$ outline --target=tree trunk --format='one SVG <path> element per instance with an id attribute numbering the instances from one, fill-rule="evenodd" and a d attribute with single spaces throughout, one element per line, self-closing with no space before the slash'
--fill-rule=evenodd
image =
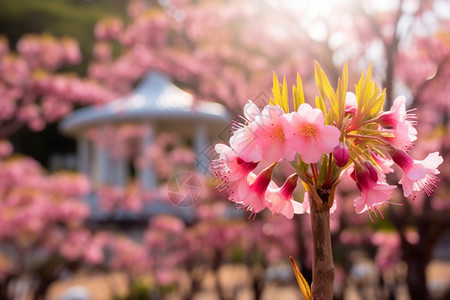
<path id="1" fill-rule="evenodd" d="M 426 274 L 426 267 L 428 263 L 426 257 L 422 251 L 414 251 L 417 255 L 410 255 L 406 258 L 407 266 L 407 282 L 410 296 L 411 300 L 427 300 L 431 299 L 428 289 L 427 285 Z M 412 249 L 417 248 L 413 246 Z"/>
<path id="2" fill-rule="evenodd" d="M 217 294 L 220 300 L 225 300 L 224 290 L 220 281 L 219 270 L 220 267 L 222 263 L 222 254 L 220 250 L 216 250 L 215 253 L 212 266 L 212 270 L 215 278 L 215 286 Z"/>
<path id="3" fill-rule="evenodd" d="M 310 203 L 313 246 L 313 278 L 311 290 L 313 300 L 333 300 L 333 289 L 335 272 L 334 269 L 333 256 L 331 244 L 330 223 L 330 214 L 328 206 L 328 198 L 329 192 L 326 196 L 319 192 L 320 197 L 323 201 L 323 205 L 320 209 L 310 193 Z"/>
<path id="4" fill-rule="evenodd" d="M 190 275 L 189 274 L 190 280 L 190 286 L 189 290 L 183 297 L 184 300 L 186 300 L 193 299 L 196 294 L 200 291 L 201 287 L 202 280 L 204 276 L 205 271 L 200 269 L 195 269 L 192 262 L 188 262 L 187 270 Z"/>
<path id="5" fill-rule="evenodd" d="M 10 275 L 6 275 L 4 279 L 0 281 L 0 299 L 8 300 L 10 299 L 9 295 L 8 290 L 9 285 L 13 278 L 14 277 Z"/>
<path id="6" fill-rule="evenodd" d="M 34 291 L 33 296 L 33 300 L 42 300 L 46 299 L 46 296 L 50 286 L 53 282 L 55 282 L 57 278 L 55 277 L 50 277 L 48 278 L 44 278 L 40 279 L 37 289 Z"/>
<path id="7" fill-rule="evenodd" d="M 256 266 L 252 268 L 252 286 L 254 294 L 253 300 L 258 300 L 262 299 L 262 294 L 264 285 L 263 280 L 264 267 Z"/>

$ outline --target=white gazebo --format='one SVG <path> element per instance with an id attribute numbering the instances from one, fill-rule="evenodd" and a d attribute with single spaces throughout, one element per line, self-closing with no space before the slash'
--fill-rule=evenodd
<path id="1" fill-rule="evenodd" d="M 223 105 L 198 100 L 194 101 L 193 96 L 174 85 L 167 77 L 160 73 L 152 71 L 148 73 L 132 93 L 126 97 L 120 98 L 105 105 L 88 107 L 77 110 L 71 115 L 62 120 L 60 127 L 62 132 L 77 139 L 77 164 L 78 171 L 88 176 L 94 185 L 109 184 L 124 186 L 129 178 L 128 169 L 129 162 L 122 158 L 111 157 L 106 149 L 87 139 L 87 131 L 92 128 L 101 128 L 106 125 L 119 124 L 137 124 L 144 125 L 145 132 L 140 144 L 142 153 L 151 146 L 155 136 L 161 132 L 172 131 L 191 141 L 197 156 L 197 166 L 202 173 L 209 165 L 209 157 L 204 153 L 213 140 L 217 139 L 218 135 L 226 130 L 230 123 L 229 114 Z M 157 180 L 151 166 L 137 170 L 136 178 L 143 189 L 151 189 L 156 187 Z"/>

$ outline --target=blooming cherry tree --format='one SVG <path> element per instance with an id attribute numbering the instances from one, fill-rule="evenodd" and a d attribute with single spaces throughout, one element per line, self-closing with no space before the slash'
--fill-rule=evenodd
<path id="1" fill-rule="evenodd" d="M 30 158 L 14 156 L 6 160 L 0 162 L 0 241 L 0 299 L 16 299 L 22 293 L 32 295 L 34 299 L 43 299 L 51 283 L 57 280 L 62 272 L 72 270 L 84 264 L 92 266 L 100 264 L 103 260 L 103 246 L 106 240 L 104 233 L 94 233 L 84 226 L 84 222 L 90 214 L 90 208 L 82 199 L 90 190 L 90 184 L 84 176 L 66 172 L 60 172 L 48 175 L 37 162 Z M 17 285 L 22 285 L 22 289 L 13 289 Z"/>
<path id="2" fill-rule="evenodd" d="M 115 94 L 101 86 L 91 79 L 81 78 L 74 74 L 64 73 L 58 70 L 67 65 L 79 64 L 82 58 L 78 43 L 75 39 L 69 37 L 57 38 L 48 34 L 36 35 L 30 34 L 22 37 L 16 45 L 17 51 L 12 51 L 6 38 L 0 35 L 0 96 L 2 100 L 0 104 L 0 139 L 5 139 L 9 137 L 22 127 L 27 126 L 34 131 L 41 131 L 47 123 L 55 122 L 70 113 L 75 105 L 98 104 L 114 98 Z"/>

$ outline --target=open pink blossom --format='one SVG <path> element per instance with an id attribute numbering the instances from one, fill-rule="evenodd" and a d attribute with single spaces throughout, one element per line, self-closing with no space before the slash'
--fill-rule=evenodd
<path id="1" fill-rule="evenodd" d="M 409 123 L 401 122 L 403 123 L 398 123 L 398 126 L 393 129 L 393 132 L 394 136 L 392 137 L 387 137 L 385 138 L 390 144 L 395 146 L 406 150 L 410 149 L 413 145 L 413 142 L 417 139 L 416 134 L 417 136 L 417 130 L 413 127 L 408 124 Z"/>
<path id="2" fill-rule="evenodd" d="M 398 147 L 403 149 L 407 149 L 411 148 L 412 144 L 417 138 L 417 130 L 413 127 L 416 123 L 417 115 L 406 111 L 406 99 L 403 95 L 395 99 L 390 111 L 382 113 L 378 118 L 378 122 L 384 127 L 390 127 L 393 129 L 394 137 L 388 137 L 387 139 L 394 145 Z"/>
<path id="3" fill-rule="evenodd" d="M 324 125 L 324 116 L 321 110 L 316 108 L 313 109 L 309 104 L 303 103 L 296 112 L 291 113 L 285 116 L 284 127 L 284 133 L 287 140 L 287 146 L 299 153 L 301 155 L 301 159 L 306 163 L 316 163 L 324 153 L 331 153 L 339 143 L 340 131 L 335 126 Z"/>
<path id="4" fill-rule="evenodd" d="M 278 188 L 275 184 L 271 186 L 267 189 L 266 196 L 271 203 L 270 209 L 273 214 L 280 214 L 284 216 L 289 219 L 293 218 L 294 214 L 301 214 L 305 212 L 305 210 L 302 203 L 298 202 L 293 199 L 293 193 L 297 185 L 298 175 L 294 174 L 288 178 L 282 186 Z"/>
<path id="5" fill-rule="evenodd" d="M 378 118 L 379 123 L 384 127 L 392 127 L 396 128 L 400 123 L 407 123 L 408 127 L 412 127 L 416 124 L 417 115 L 406 111 L 406 99 L 404 96 L 400 96 L 395 99 L 393 104 L 390 110 L 381 114 Z"/>
<path id="6" fill-rule="evenodd" d="M 221 156 L 217 159 L 212 162 L 212 168 L 218 178 L 225 180 L 235 180 L 243 176 L 247 176 L 252 170 L 256 168 L 257 163 L 243 161 L 230 147 L 224 144 L 217 144 L 215 147 L 216 152 Z"/>
<path id="7" fill-rule="evenodd" d="M 258 136 L 257 132 L 259 131 L 257 126 L 246 126 L 237 130 L 236 130 L 230 139 L 230 145 L 235 152 L 246 162 L 258 162 L 263 158 L 262 152 L 262 148 L 258 142 Z"/>
<path id="8" fill-rule="evenodd" d="M 397 187 L 389 185 L 385 182 L 379 182 L 372 185 L 362 187 L 361 191 L 361 195 L 357 197 L 354 201 L 355 211 L 360 214 L 368 210 L 372 210 L 377 209 L 383 204 L 391 198 L 393 190 Z"/>
<path id="9" fill-rule="evenodd" d="M 226 190 L 228 191 L 239 179 L 246 178 L 249 173 L 257 167 L 258 163 L 246 162 L 235 153 L 229 146 L 222 144 L 217 144 L 215 147 L 216 152 L 220 155 L 218 159 L 214 160 L 211 165 L 214 172 L 217 178 L 222 180 L 222 183 L 216 187 L 216 190 L 221 191 Z"/>
<path id="10" fill-rule="evenodd" d="M 436 169 L 444 161 L 437 151 L 430 154 L 422 161 L 413 159 L 405 151 L 398 149 L 391 150 L 391 155 L 394 162 L 402 168 L 404 173 L 399 183 L 402 184 L 404 195 L 406 198 L 414 191 L 419 191 L 424 190 L 427 195 L 430 195 L 434 192 L 433 188 L 437 186 L 437 183 L 440 179 L 435 175 L 441 173 Z"/>
<path id="11" fill-rule="evenodd" d="M 256 142 L 262 149 L 262 157 L 265 161 L 272 162 L 278 162 L 282 157 L 290 161 L 294 160 L 295 152 L 294 150 L 286 145 L 287 140 L 284 134 L 283 124 L 285 115 L 283 111 L 279 106 L 267 105 L 263 110 L 260 116 L 256 116 L 253 126 L 251 126 L 258 135 Z"/>
<path id="12" fill-rule="evenodd" d="M 258 137 L 262 134 L 260 126 L 254 124 L 254 120 L 262 114 L 259 109 L 253 102 L 249 100 L 249 103 L 245 104 L 244 111 L 245 118 L 243 118 L 247 124 L 243 124 L 238 122 L 233 122 L 233 129 L 232 127 L 233 134 L 230 139 L 230 146 L 244 161 L 249 162 L 259 162 L 262 158 L 262 149 L 258 142 Z"/>
<path id="13" fill-rule="evenodd" d="M 373 166 L 369 163 L 363 168 L 361 167 L 357 168 L 355 176 L 357 186 L 361 193 L 354 201 L 355 210 L 359 214 L 369 210 L 371 211 L 376 209 L 379 210 L 379 207 L 391 198 L 393 190 L 397 187 L 396 186 L 388 185 L 385 181 L 384 177 L 379 177 L 377 172 Z"/>

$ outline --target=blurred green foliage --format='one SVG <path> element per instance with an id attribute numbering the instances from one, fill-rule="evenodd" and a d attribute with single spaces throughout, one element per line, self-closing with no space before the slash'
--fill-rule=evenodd
<path id="1" fill-rule="evenodd" d="M 4 35 L 8 37 L 11 46 L 13 49 L 21 36 L 27 33 L 51 33 L 59 37 L 66 35 L 72 36 L 79 42 L 83 56 L 83 64 L 69 70 L 79 73 L 84 73 L 86 69 L 87 63 L 91 58 L 92 47 L 94 40 L 94 28 L 97 21 L 103 17 L 108 16 L 115 16 L 126 18 L 126 6 L 129 1 L 123 0 L 13 0 L 0 0 L 0 35 Z"/>

